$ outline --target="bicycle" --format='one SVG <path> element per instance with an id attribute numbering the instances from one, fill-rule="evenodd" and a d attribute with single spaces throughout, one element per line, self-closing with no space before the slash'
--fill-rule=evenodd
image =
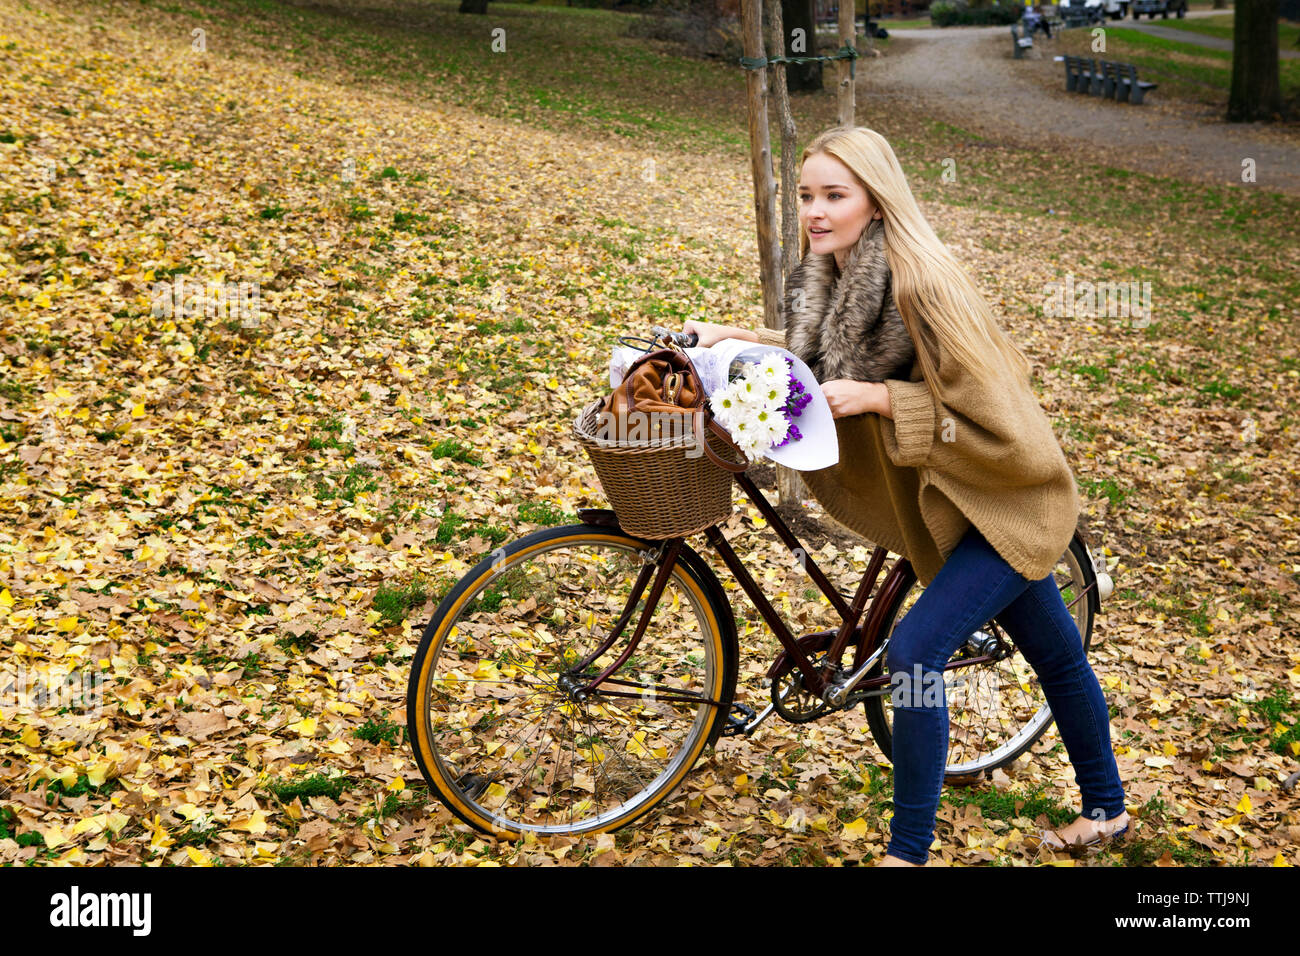
<path id="1" fill-rule="evenodd" d="M 889 638 L 922 589 L 908 560 L 899 556 L 880 582 L 888 551 L 876 546 L 851 598 L 832 583 L 745 471 L 736 481 L 841 619 L 837 629 L 794 635 L 715 523 L 702 532 L 782 645 L 767 672 L 771 698 L 761 713 L 735 699 L 740 654 L 734 610 L 714 570 L 682 537 L 652 540 L 625 533 L 612 509 L 580 508 L 577 524 L 541 529 L 494 550 L 466 573 L 436 607 L 414 656 L 407 697 L 408 736 L 419 768 L 434 794 L 460 819 L 478 831 L 499 836 L 606 833 L 632 823 L 671 795 L 706 750 L 724 736 L 751 735 L 772 713 L 799 724 L 862 704 L 873 737 L 887 759 L 892 759 L 891 678 L 885 666 Z M 943 671 L 946 701 L 970 683 L 985 697 L 980 708 L 950 708 L 950 749 L 945 781 L 970 782 L 1017 759 L 1048 729 L 1053 718 L 1032 671 L 995 618 L 974 632 Z M 1054 574 L 1087 653 L 1100 600 L 1111 592 L 1111 582 L 1077 531 Z M 684 333 L 668 333 L 679 343 L 694 344 Z"/>

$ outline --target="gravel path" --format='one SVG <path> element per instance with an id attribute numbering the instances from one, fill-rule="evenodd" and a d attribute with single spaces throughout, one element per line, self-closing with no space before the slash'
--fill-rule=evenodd
<path id="1" fill-rule="evenodd" d="M 1300 195 L 1300 127 L 1226 123 L 1219 109 L 1192 103 L 1161 101 L 1157 88 L 1140 107 L 1065 92 L 1063 64 L 1053 61 L 1053 43 L 1039 38 L 1027 59 L 1014 60 L 1007 26 L 980 28 L 891 30 L 888 54 L 862 61 L 858 73 L 858 92 L 863 117 L 887 117 L 891 109 L 915 109 L 919 101 L 935 117 L 1007 145 L 1075 149 L 1086 146 L 1094 159 L 1117 167 L 1197 181 L 1241 185 Z M 1256 184 L 1241 184 L 1242 161 L 1252 157 L 1256 164 Z"/>

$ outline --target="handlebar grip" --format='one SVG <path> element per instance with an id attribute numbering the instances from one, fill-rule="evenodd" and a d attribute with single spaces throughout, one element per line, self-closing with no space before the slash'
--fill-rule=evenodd
<path id="1" fill-rule="evenodd" d="M 661 326 L 654 326 L 652 332 L 655 339 L 665 339 L 676 345 L 684 347 L 695 347 L 698 342 L 698 334 L 694 332 L 689 333 L 670 330 Z"/>

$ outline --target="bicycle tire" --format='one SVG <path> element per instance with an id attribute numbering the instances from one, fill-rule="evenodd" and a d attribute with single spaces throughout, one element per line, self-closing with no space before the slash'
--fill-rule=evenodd
<path id="1" fill-rule="evenodd" d="M 1016 760 L 1039 740 L 1054 720 L 1045 700 L 1007 740 L 982 758 L 952 762 L 953 750 L 975 736 L 952 724 L 967 712 L 949 707 L 950 733 L 949 759 L 944 772 L 945 781 L 961 780 L 1005 766 Z M 1078 598 L 1070 612 L 1079 628 L 1085 656 L 1089 649 L 1094 620 L 1100 601 L 1096 585 L 1096 576 L 1086 544 L 1077 532 L 1054 572 L 1066 604 Z M 1036 676 L 1017 647 L 1005 661 L 952 669 L 945 672 L 945 700 L 953 701 L 952 689 L 959 679 L 979 686 L 1002 685 L 996 673 L 1011 669 L 1023 694 L 1026 676 L 1036 685 Z M 886 708 L 890 695 L 869 697 L 863 702 L 866 715 L 873 737 L 886 758 L 892 762 L 892 731 Z M 897 625 L 900 610 L 912 603 L 923 588 L 914 578 L 912 585 L 897 596 L 888 610 L 882 630 L 889 637 Z M 886 674 L 884 654 L 867 676 L 878 677 Z M 1007 643 L 1012 643 L 995 617 L 975 633 L 997 626 Z M 993 673 L 993 678 L 981 684 L 981 678 L 970 676 L 972 672 Z M 967 644 L 956 650 L 950 661 L 958 659 L 967 653 Z M 1024 713 L 1026 704 L 1020 703 L 1009 710 L 1014 713 Z M 1000 715 L 1004 708 L 1000 700 L 991 705 Z M 1063 576 L 1069 579 L 1062 585 Z"/>
<path id="2" fill-rule="evenodd" d="M 654 543 L 630 535 L 616 527 L 580 524 L 539 530 L 493 552 L 466 573 L 435 610 L 414 657 L 407 695 L 408 736 L 418 765 L 433 794 L 460 819 L 481 832 L 512 839 L 529 830 L 539 835 L 600 833 L 619 829 L 644 815 L 672 794 L 725 725 L 736 684 L 735 626 L 719 584 L 695 553 L 684 545 L 637 651 L 601 688 L 630 697 L 597 696 L 580 702 L 561 688 L 561 674 L 597 645 L 625 605 L 627 589 Z M 615 660 L 635 629 L 649 584 L 617 641 L 582 672 L 592 678 Z M 498 716 L 492 704 L 511 684 L 528 688 Z M 530 622 L 518 612 L 532 599 L 537 617 Z M 677 741 L 664 726 L 672 721 L 685 728 Z M 620 735 L 609 730 L 622 722 L 631 722 Z M 521 728 L 508 742 L 501 739 L 517 725 Z M 543 793 L 549 771 L 552 790 Z"/>

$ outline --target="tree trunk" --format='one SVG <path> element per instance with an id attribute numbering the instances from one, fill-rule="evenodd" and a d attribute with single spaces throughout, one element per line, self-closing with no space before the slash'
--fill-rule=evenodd
<path id="1" fill-rule="evenodd" d="M 749 127 L 751 147 L 751 159 L 764 311 L 764 323 L 767 328 L 778 328 L 780 321 L 781 277 L 773 198 L 775 192 L 768 120 L 766 68 L 746 70 Z M 763 46 L 761 0 L 742 0 L 742 42 L 745 57 L 758 59 L 766 56 Z"/>
<path id="2" fill-rule="evenodd" d="M 1235 0 L 1234 11 L 1232 74 L 1227 116 L 1229 122 L 1285 119 L 1279 81 L 1278 28 L 1279 0 Z"/>
<path id="3" fill-rule="evenodd" d="M 842 59 L 836 61 L 838 68 L 838 125 L 852 127 L 856 125 L 855 116 L 854 76 L 855 65 L 853 60 Z M 855 18 L 856 10 L 854 0 L 839 0 L 838 16 L 839 46 L 854 45 L 856 37 Z"/>
<path id="4" fill-rule="evenodd" d="M 798 262 L 799 241 L 796 193 L 797 132 L 791 111 L 786 80 L 789 64 L 778 64 L 773 70 L 773 83 L 776 101 L 777 121 L 781 136 L 781 243 L 780 282 L 775 290 L 778 302 L 784 302 L 784 279 Z M 794 504 L 797 508 L 807 493 L 798 471 L 778 464 L 776 468 L 779 505 Z M 778 57 L 785 55 L 782 0 L 765 0 L 765 6 L 773 36 L 772 55 Z M 777 328 L 784 328 L 784 317 L 779 311 Z"/>
<path id="5" fill-rule="evenodd" d="M 785 25 L 783 38 L 784 44 L 792 56 L 818 56 L 815 27 L 814 0 L 781 0 L 783 21 Z M 787 64 L 787 83 L 791 92 L 809 91 L 819 91 L 823 89 L 822 66 L 820 62 L 799 64 Z"/>

